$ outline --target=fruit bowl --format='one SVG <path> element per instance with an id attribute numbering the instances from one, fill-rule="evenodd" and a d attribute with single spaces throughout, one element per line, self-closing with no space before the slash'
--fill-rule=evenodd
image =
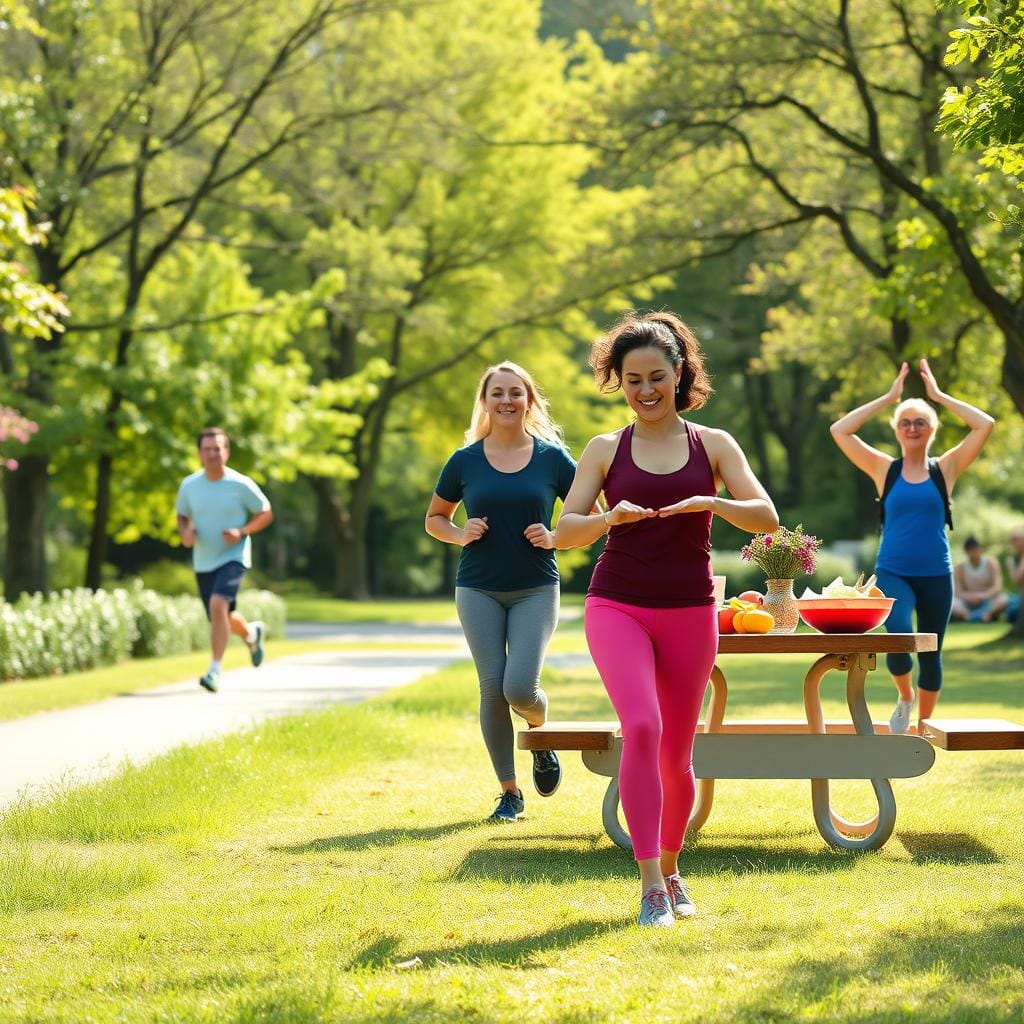
<path id="1" fill-rule="evenodd" d="M 883 597 L 879 598 L 800 598 L 796 603 L 801 617 L 808 626 L 822 633 L 863 633 L 879 627 L 887 618 L 896 599 Z"/>

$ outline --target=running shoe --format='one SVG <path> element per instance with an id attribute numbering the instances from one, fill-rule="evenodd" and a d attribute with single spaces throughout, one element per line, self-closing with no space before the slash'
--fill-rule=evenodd
<path id="1" fill-rule="evenodd" d="M 693 916 L 696 912 L 695 907 L 689 895 L 686 887 L 678 873 L 674 873 L 665 877 L 666 887 L 673 913 L 676 918 L 682 918 Z"/>
<path id="2" fill-rule="evenodd" d="M 559 787 L 561 779 L 561 767 L 556 752 L 547 750 L 532 751 L 533 761 L 532 775 L 534 787 L 538 794 L 543 797 L 551 796 Z"/>
<path id="3" fill-rule="evenodd" d="M 497 799 L 498 805 L 489 817 L 492 820 L 502 822 L 515 822 L 520 815 L 524 813 L 525 801 L 521 796 L 517 796 L 510 791 L 504 791 Z"/>
<path id="4" fill-rule="evenodd" d="M 640 926 L 669 927 L 674 923 L 674 917 L 668 893 L 663 889 L 656 887 L 652 887 L 645 892 L 641 900 L 640 911 L 637 922 Z"/>
<path id="5" fill-rule="evenodd" d="M 909 701 L 899 699 L 890 719 L 889 725 L 891 734 L 903 734 L 907 732 L 909 728 L 911 720 L 911 713 L 915 702 L 913 699 Z"/>
<path id="6" fill-rule="evenodd" d="M 199 679 L 199 685 L 203 688 L 210 692 L 218 692 L 218 687 L 219 675 L 215 672 L 208 672 Z"/>
<path id="7" fill-rule="evenodd" d="M 263 645 L 266 629 L 265 624 L 261 621 L 255 621 L 249 624 L 254 639 L 248 644 L 253 667 L 259 667 L 263 660 L 264 656 L 264 650 Z"/>

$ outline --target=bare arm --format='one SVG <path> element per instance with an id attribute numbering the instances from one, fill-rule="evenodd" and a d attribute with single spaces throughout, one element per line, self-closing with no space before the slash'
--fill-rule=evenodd
<path id="1" fill-rule="evenodd" d="M 223 540 L 228 543 L 236 543 L 246 536 L 250 536 L 265 529 L 273 522 L 274 516 L 272 508 L 268 507 L 254 514 L 242 528 L 232 528 L 222 531 Z"/>
<path id="2" fill-rule="evenodd" d="M 950 487 L 964 470 L 977 458 L 996 424 L 992 417 L 967 403 L 954 398 L 939 389 L 926 360 L 921 359 L 920 369 L 928 397 L 933 401 L 954 413 L 970 428 L 970 433 L 958 444 L 941 455 L 939 461 Z"/>
<path id="3" fill-rule="evenodd" d="M 904 362 L 890 389 L 883 395 L 856 408 L 832 424 L 830 428 L 831 436 L 844 454 L 856 467 L 871 477 L 880 493 L 886 472 L 892 461 L 891 457 L 860 439 L 856 433 L 880 411 L 889 405 L 897 403 L 900 399 L 905 379 L 909 370 L 908 364 Z"/>
<path id="4" fill-rule="evenodd" d="M 657 516 L 656 510 L 623 500 L 602 514 L 597 501 L 598 495 L 602 492 L 608 469 L 614 456 L 619 437 L 618 433 L 597 436 L 589 442 L 579 461 L 573 484 L 566 498 L 555 532 L 555 546 L 562 549 L 589 545 L 615 526 Z"/>
<path id="5" fill-rule="evenodd" d="M 487 529 L 487 517 L 468 519 L 464 527 L 460 528 L 451 520 L 459 503 L 446 501 L 434 492 L 427 511 L 424 524 L 426 532 L 431 536 L 443 542 L 463 547 L 483 536 Z"/>
<path id="6" fill-rule="evenodd" d="M 177 518 L 177 528 L 182 545 L 187 548 L 193 547 L 195 543 L 196 537 L 195 529 L 190 517 L 178 513 Z"/>

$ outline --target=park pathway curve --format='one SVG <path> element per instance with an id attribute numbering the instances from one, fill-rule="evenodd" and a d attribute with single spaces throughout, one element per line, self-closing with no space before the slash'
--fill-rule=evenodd
<path id="1" fill-rule="evenodd" d="M 219 693 L 209 694 L 190 679 L 67 709 L 37 713 L 0 724 L 0 810 L 23 793 L 37 797 L 56 784 L 88 781 L 116 771 L 126 760 L 136 764 L 181 744 L 194 743 L 235 731 L 274 716 L 362 700 L 418 678 L 469 656 L 459 626 L 386 626 L 373 624 L 339 627 L 299 623 L 288 626 L 288 638 L 373 643 L 378 649 L 323 651 L 270 660 L 258 669 L 247 668 L 224 672 Z M 380 649 L 379 644 L 439 643 L 447 646 L 436 650 Z"/>
<path id="2" fill-rule="evenodd" d="M 194 678 L 67 709 L 41 712 L 0 724 L 0 811 L 22 793 L 37 798 L 54 786 L 94 780 L 117 770 L 126 761 L 138 764 L 169 749 L 236 731 L 271 717 L 363 700 L 469 657 L 461 629 L 457 624 L 423 626 L 368 623 L 338 626 L 296 622 L 288 625 L 287 638 L 374 644 L 375 650 L 328 650 L 270 660 L 258 669 L 247 668 L 225 672 L 216 695 L 202 690 Z M 575 655 L 555 655 L 546 661 L 553 666 L 585 660 Z M 435 650 L 401 649 L 411 643 L 445 645 Z M 382 645 L 395 644 L 393 651 Z M 572 609 L 564 617 L 575 617 Z"/>

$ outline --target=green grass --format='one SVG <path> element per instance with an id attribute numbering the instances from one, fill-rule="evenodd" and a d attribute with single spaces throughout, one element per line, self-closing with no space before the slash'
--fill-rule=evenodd
<path id="1" fill-rule="evenodd" d="M 136 659 L 90 671 L 37 679 L 0 683 L 0 723 L 33 713 L 73 707 L 124 693 L 131 693 L 199 676 L 207 669 L 210 656 L 208 652 L 195 652 L 187 655 L 148 659 Z M 371 642 L 282 640 L 269 642 L 267 649 L 267 663 L 280 657 L 326 650 L 405 650 L 442 649 L 445 645 L 410 642 L 379 644 Z M 229 644 L 224 663 L 225 671 L 249 665 L 248 652 L 236 640 Z"/>
<path id="2" fill-rule="evenodd" d="M 453 598 L 360 601 L 346 600 L 323 595 L 295 595 L 285 597 L 289 621 L 339 624 L 375 622 L 403 624 L 437 625 L 457 622 Z"/>
<path id="3" fill-rule="evenodd" d="M 166 754 L 149 765 L 38 804 L 22 803 L 0 818 L 0 1021 L 395 1022 L 616 1022 L 705 1021 L 1004 1022 L 1024 1015 L 1024 867 L 1019 824 L 1024 752 L 942 753 L 927 776 L 895 783 L 900 812 L 894 838 L 878 853 L 848 854 L 826 847 L 813 825 L 806 782 L 721 782 L 710 822 L 689 843 L 682 863 L 701 914 L 657 935 L 633 926 L 637 889 L 634 864 L 603 835 L 599 809 L 604 783 L 567 754 L 562 789 L 549 801 L 527 794 L 528 817 L 513 827 L 481 822 L 496 792 L 477 729 L 473 670 L 463 664 L 361 705 L 270 721 L 247 733 Z M 983 643 L 1000 630 L 954 630 L 949 649 L 942 714 L 1024 717 L 1019 671 L 1024 644 Z M 729 659 L 731 709 L 736 717 L 800 713 L 800 659 Z M 610 718 L 612 714 L 591 668 L 544 677 L 556 718 Z M 836 807 L 853 815 L 868 809 L 866 783 L 836 784 Z M 891 705 L 891 686 L 880 671 L 868 690 L 876 714 Z M 843 712 L 839 676 L 825 682 L 826 715 Z"/>

